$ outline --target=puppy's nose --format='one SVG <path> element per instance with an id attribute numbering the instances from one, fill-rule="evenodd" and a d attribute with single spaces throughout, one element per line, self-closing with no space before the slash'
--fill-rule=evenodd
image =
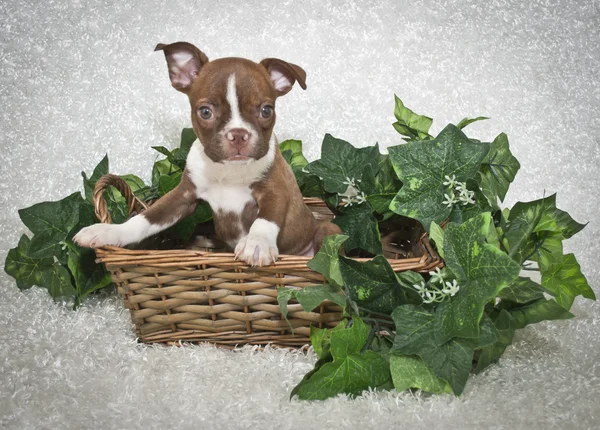
<path id="1" fill-rule="evenodd" d="M 248 145 L 250 137 L 250 132 L 243 128 L 233 128 L 226 134 L 226 138 L 231 145 L 238 148 L 241 148 Z"/>

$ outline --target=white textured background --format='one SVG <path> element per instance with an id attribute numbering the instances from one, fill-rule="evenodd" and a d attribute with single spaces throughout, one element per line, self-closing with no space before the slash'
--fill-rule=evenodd
<path id="1" fill-rule="evenodd" d="M 558 205 L 580 222 L 590 222 L 585 231 L 568 242 L 565 252 L 575 252 L 594 290 L 600 294 L 598 261 L 600 164 L 600 1 L 587 1 L 442 1 L 322 2 L 99 1 L 70 1 L 6 0 L 0 3 L 0 145 L 0 260 L 25 231 L 16 210 L 43 200 L 58 200 L 81 186 L 80 170 L 90 171 L 106 152 L 110 156 L 112 173 L 135 173 L 148 181 L 155 156 L 150 145 L 177 146 L 181 128 L 189 125 L 187 98 L 170 87 L 163 55 L 151 52 L 158 42 L 190 41 L 211 57 L 242 56 L 258 61 L 265 57 L 279 57 L 302 66 L 307 72 L 308 91 L 294 90 L 278 102 L 278 137 L 303 139 L 310 160 L 318 156 L 322 136 L 327 132 L 361 146 L 378 142 L 384 146 L 401 143 L 393 127 L 393 93 L 397 93 L 412 110 L 434 117 L 434 133 L 466 116 L 486 115 L 493 119 L 469 126 L 470 135 L 487 141 L 504 130 L 522 167 L 508 195 L 507 205 L 558 192 Z M 310 368 L 315 358 L 279 351 L 233 353 L 208 347 L 175 349 L 151 348 L 136 344 L 118 298 L 94 299 L 76 313 L 51 301 L 43 291 L 18 292 L 12 278 L 0 274 L 0 425 L 12 428 L 387 428 L 403 426 L 414 428 L 592 428 L 600 426 L 600 306 L 578 299 L 573 309 L 577 320 L 543 324 L 521 331 L 499 365 L 470 380 L 463 398 L 372 392 L 354 401 L 343 397 L 315 403 L 287 402 L 288 392 Z"/>

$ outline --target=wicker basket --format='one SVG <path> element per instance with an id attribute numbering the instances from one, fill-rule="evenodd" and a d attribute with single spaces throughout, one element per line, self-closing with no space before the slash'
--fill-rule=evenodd
<path id="1" fill-rule="evenodd" d="M 202 250 L 134 250 L 106 246 L 95 250 L 99 261 L 105 265 L 124 300 L 125 307 L 129 308 L 139 341 L 148 343 L 210 342 L 225 347 L 247 344 L 299 347 L 309 343 L 310 326 L 314 325 L 320 328 L 336 326 L 342 316 L 341 308 L 330 302 L 325 302 L 311 312 L 305 312 L 299 304 L 291 301 L 288 307 L 288 323 L 282 316 L 277 300 L 277 287 L 307 288 L 325 283 L 324 276 L 306 267 L 311 257 L 282 255 L 274 265 L 263 267 L 250 267 L 234 259 L 233 253 L 213 252 Z M 427 235 L 423 234 L 415 244 L 408 257 L 388 259 L 394 271 L 410 270 L 424 272 L 443 266 L 443 262 L 429 243 Z M 111 223 L 103 195 L 108 186 L 115 186 L 127 200 L 130 213 L 142 211 L 148 207 L 134 196 L 127 184 L 116 175 L 105 175 L 97 183 L 94 194 L 94 205 L 100 222 Z M 323 202 L 317 199 L 305 199 L 306 203 L 320 219 L 333 216 Z"/>

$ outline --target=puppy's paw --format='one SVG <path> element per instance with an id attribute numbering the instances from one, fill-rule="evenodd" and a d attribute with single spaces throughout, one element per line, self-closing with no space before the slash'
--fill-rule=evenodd
<path id="1" fill-rule="evenodd" d="M 270 240 L 260 235 L 250 234 L 240 240 L 235 249 L 235 258 L 245 262 L 252 266 L 265 266 L 275 263 L 278 257 L 278 250 L 277 245 Z"/>
<path id="2" fill-rule="evenodd" d="M 95 224 L 91 226 L 86 227 L 81 230 L 73 237 L 73 241 L 82 247 L 97 248 L 106 245 L 123 246 L 123 239 L 121 236 L 120 226 L 111 224 Z"/>

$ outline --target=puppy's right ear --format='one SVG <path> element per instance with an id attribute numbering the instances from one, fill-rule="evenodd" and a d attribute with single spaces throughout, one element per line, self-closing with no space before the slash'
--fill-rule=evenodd
<path id="1" fill-rule="evenodd" d="M 178 42 L 170 44 L 157 44 L 155 51 L 161 50 L 164 52 L 168 67 L 170 79 L 173 87 L 179 91 L 188 94 L 191 88 L 193 82 L 199 74 L 201 69 L 209 60 L 205 54 L 192 44 L 185 42 Z"/>

